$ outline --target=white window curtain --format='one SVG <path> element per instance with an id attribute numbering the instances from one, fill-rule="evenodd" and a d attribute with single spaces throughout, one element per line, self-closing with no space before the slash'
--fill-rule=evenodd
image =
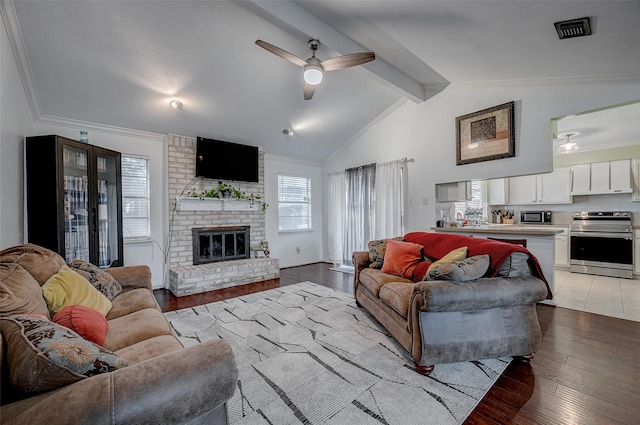
<path id="1" fill-rule="evenodd" d="M 353 265 L 351 256 L 354 251 L 363 251 L 368 249 L 368 242 L 373 239 L 373 229 L 375 221 L 375 176 L 376 164 L 363 166 L 346 170 L 346 213 L 347 215 L 345 233 L 345 244 L 342 263 L 349 266 Z"/>
<path id="2" fill-rule="evenodd" d="M 403 186 L 402 182 L 403 174 L 403 168 L 407 160 L 397 160 L 376 165 L 375 186 L 375 222 L 373 235 L 373 239 L 385 239 L 403 235 Z"/>
<path id="3" fill-rule="evenodd" d="M 346 195 L 345 172 L 343 171 L 328 174 L 328 250 L 329 260 L 336 266 L 340 265 L 344 257 L 345 228 L 346 206 Z"/>

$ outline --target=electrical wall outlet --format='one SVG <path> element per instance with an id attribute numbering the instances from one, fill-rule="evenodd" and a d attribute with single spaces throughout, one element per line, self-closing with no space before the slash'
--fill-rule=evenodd
<path id="1" fill-rule="evenodd" d="M 423 197 L 422 200 L 422 205 L 428 205 L 428 197 Z"/>
<path id="2" fill-rule="evenodd" d="M 301 247 L 297 246 L 299 247 L 296 247 L 296 253 L 299 254 L 301 253 Z"/>

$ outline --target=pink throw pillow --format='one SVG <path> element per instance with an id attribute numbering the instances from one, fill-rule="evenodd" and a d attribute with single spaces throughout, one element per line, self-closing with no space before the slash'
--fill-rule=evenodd
<path id="1" fill-rule="evenodd" d="M 383 273 L 394 274 L 408 279 L 412 279 L 414 270 L 420 261 L 422 261 L 422 246 L 414 243 L 388 240 L 382 270 Z"/>

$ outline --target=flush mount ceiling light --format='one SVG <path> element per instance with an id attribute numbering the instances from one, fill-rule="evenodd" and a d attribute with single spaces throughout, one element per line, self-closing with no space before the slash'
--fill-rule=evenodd
<path id="1" fill-rule="evenodd" d="M 579 37 L 587 36 L 592 34 L 590 23 L 590 19 L 587 17 L 583 18 L 564 21 L 554 23 L 557 33 L 560 39 L 572 38 Z"/>
<path id="2" fill-rule="evenodd" d="M 577 151 L 579 147 L 577 143 L 570 141 L 570 137 L 574 137 L 580 133 L 577 132 L 569 132 L 558 135 L 560 139 L 566 137 L 566 141 L 565 141 L 558 147 L 557 152 L 560 153 L 569 153 Z"/>
<path id="3" fill-rule="evenodd" d="M 169 103 L 172 108 L 177 109 L 181 109 L 182 107 L 183 106 L 181 102 L 177 100 L 171 100 Z"/>
<path id="4" fill-rule="evenodd" d="M 293 136 L 293 130 L 292 130 L 288 128 L 285 129 L 281 132 L 287 136 Z"/>

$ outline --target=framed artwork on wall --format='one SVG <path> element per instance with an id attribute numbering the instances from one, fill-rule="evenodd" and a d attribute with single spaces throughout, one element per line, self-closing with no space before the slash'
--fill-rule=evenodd
<path id="1" fill-rule="evenodd" d="M 462 116 L 456 118 L 456 145 L 457 165 L 461 165 L 510 157 L 515 157 L 514 106 L 514 101 Z"/>

